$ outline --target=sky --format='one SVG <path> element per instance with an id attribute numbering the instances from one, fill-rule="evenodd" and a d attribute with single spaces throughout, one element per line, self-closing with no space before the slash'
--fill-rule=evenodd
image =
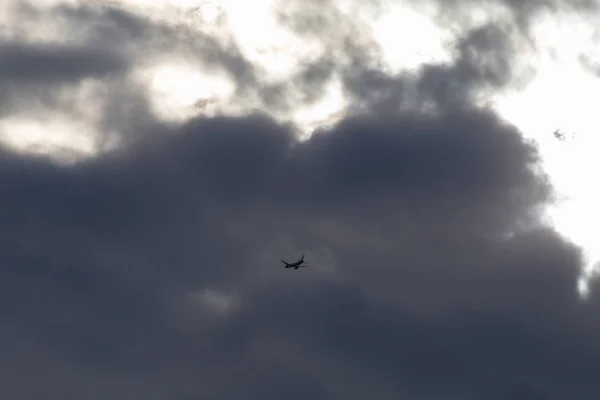
<path id="1" fill-rule="evenodd" d="M 235 1 L 51 0 L 31 2 L 10 0 L 0 7 L 0 171 L 0 397 L 12 399 L 219 400 L 291 399 L 530 400 L 597 399 L 600 394 L 600 286 L 593 271 L 600 257 L 597 159 L 600 62 L 598 24 L 600 5 L 590 0 L 430 0 L 426 1 L 288 0 Z M 304 254 L 309 268 L 296 270 L 282 268 Z"/>

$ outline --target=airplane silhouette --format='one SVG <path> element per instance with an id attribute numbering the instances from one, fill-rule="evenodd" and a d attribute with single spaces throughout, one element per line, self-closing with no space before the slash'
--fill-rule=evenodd
<path id="1" fill-rule="evenodd" d="M 293 268 L 297 270 L 300 267 L 307 267 L 307 265 L 301 265 L 304 264 L 304 255 L 302 255 L 301 259 L 293 263 L 287 263 L 286 261 L 282 260 L 281 261 L 285 264 L 285 268 Z"/>

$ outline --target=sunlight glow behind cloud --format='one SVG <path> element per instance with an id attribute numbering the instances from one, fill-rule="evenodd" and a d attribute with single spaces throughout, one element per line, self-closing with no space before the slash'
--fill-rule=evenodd
<path id="1" fill-rule="evenodd" d="M 150 88 L 151 100 L 153 104 L 155 113 L 163 120 L 181 122 L 199 113 L 204 113 L 206 104 L 225 100 L 233 94 L 234 86 L 226 77 L 204 74 L 184 64 L 169 63 L 164 65 L 154 66 L 140 73 L 140 79 L 148 78 Z"/>
<path id="2" fill-rule="evenodd" d="M 375 41 L 381 46 L 383 59 L 392 72 L 404 69 L 412 70 L 417 68 L 424 63 L 440 63 L 451 61 L 452 57 L 447 45 L 452 38 L 448 32 L 444 32 L 432 19 L 433 12 L 423 13 L 404 5 L 398 4 L 391 4 L 384 9 L 380 18 L 372 22 L 373 36 Z M 410 38 L 410 40 L 403 40 L 399 44 L 399 38 Z"/>

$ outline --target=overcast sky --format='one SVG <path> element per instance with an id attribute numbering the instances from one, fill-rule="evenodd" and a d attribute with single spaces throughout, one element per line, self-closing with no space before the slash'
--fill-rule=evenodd
<path id="1" fill-rule="evenodd" d="M 272 45 L 294 48 L 298 53 L 284 54 L 257 44 L 249 53 L 234 22 L 247 21 L 249 35 L 267 27 L 247 4 L 229 5 L 227 21 L 217 2 L 157 8 L 141 1 L 7 3 L 0 52 L 0 250 L 0 397 L 5 399 L 342 400 L 366 399 L 455 400 L 597 400 L 600 395 L 600 300 L 591 281 L 587 297 L 578 292 L 578 282 L 594 249 L 549 223 L 548 212 L 566 194 L 558 190 L 555 164 L 543 164 L 554 154 L 583 158 L 547 131 L 549 145 L 490 105 L 495 96 L 525 87 L 537 72 L 521 55 L 539 45 L 532 40 L 535 22 L 547 11 L 575 19 L 597 15 L 593 1 L 496 0 L 480 18 L 482 1 L 455 0 L 404 8 L 398 14 L 439 28 L 437 39 L 428 39 L 424 28 L 412 37 L 397 20 L 380 28 L 383 39 L 368 35 L 370 24 L 397 6 L 395 2 L 271 1 L 281 34 L 292 37 Z M 583 70 L 596 77 L 593 53 L 584 53 L 577 61 Z M 309 269 L 285 270 L 280 259 L 293 262 L 304 253 Z M 531 118 L 554 123 L 554 114 L 531 106 Z M 592 213 L 577 226 L 595 226 Z M 598 183 L 581 174 L 586 188 Z M 573 169 L 567 180 L 572 181 L 582 169 Z"/>

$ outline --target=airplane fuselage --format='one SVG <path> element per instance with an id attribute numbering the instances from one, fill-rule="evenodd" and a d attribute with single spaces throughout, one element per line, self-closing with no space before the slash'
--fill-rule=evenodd
<path id="1" fill-rule="evenodd" d="M 286 268 L 296 268 L 296 269 L 302 265 L 300 264 L 303 264 L 304 263 L 299 261 L 294 263 L 288 264 L 287 263 Z"/>
<path id="2" fill-rule="evenodd" d="M 287 262 L 283 260 L 281 261 L 285 264 L 285 268 L 293 268 L 297 270 L 300 267 L 306 267 L 306 265 L 301 265 L 305 262 L 303 258 L 305 257 L 303 255 L 302 258 L 299 260 L 293 263 L 287 263 Z"/>

